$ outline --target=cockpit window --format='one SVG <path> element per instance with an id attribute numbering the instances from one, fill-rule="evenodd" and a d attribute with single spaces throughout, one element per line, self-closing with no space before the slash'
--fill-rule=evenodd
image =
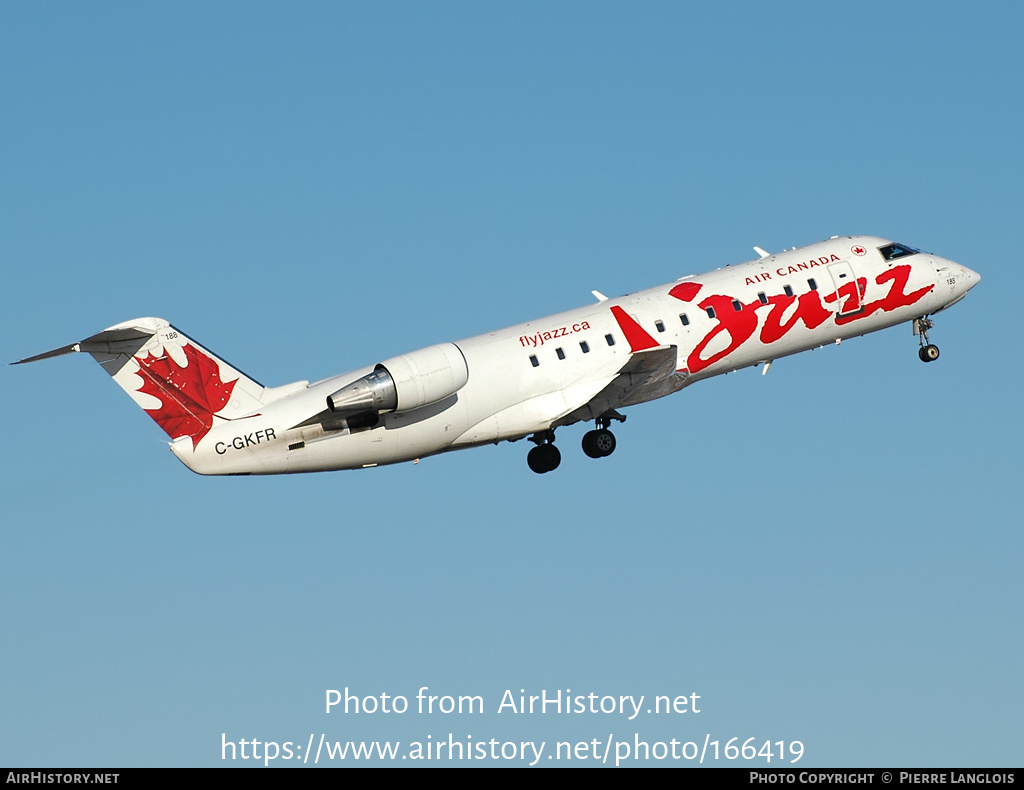
<path id="1" fill-rule="evenodd" d="M 909 247 L 898 243 L 894 243 L 879 248 L 879 251 L 886 261 L 891 261 L 903 257 L 919 253 L 918 250 Z"/>

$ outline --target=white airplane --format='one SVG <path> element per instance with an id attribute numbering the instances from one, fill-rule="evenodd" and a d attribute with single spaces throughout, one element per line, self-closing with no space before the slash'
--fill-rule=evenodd
<path id="1" fill-rule="evenodd" d="M 610 455 L 617 445 L 608 425 L 626 419 L 617 410 L 668 395 L 700 380 L 761 363 L 765 374 L 775 359 L 910 321 L 919 339 L 919 359 L 930 363 L 940 352 L 928 340 L 929 316 L 961 300 L 981 279 L 977 273 L 952 261 L 877 237 L 833 237 L 825 242 L 772 255 L 755 248 L 761 258 L 611 300 L 595 291 L 596 304 L 456 342 L 432 346 L 322 381 L 266 388 L 202 347 L 161 318 L 148 317 L 117 324 L 79 342 L 16 363 L 87 351 L 171 438 L 170 449 L 189 469 L 201 474 L 273 474 L 361 468 L 414 460 L 441 452 L 530 437 L 529 467 L 540 474 L 556 469 L 561 454 L 554 443 L 556 430 L 580 421 L 594 421 L 596 426 L 582 437 L 583 452 L 594 459 Z"/>

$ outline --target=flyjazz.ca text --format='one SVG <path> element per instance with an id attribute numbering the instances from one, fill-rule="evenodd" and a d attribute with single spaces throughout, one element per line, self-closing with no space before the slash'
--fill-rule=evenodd
<path id="1" fill-rule="evenodd" d="M 520 336 L 519 341 L 522 347 L 538 347 L 548 341 L 563 337 L 573 333 L 586 331 L 590 329 L 590 324 L 586 320 L 582 322 L 548 331 L 539 332 L 531 336 Z"/>

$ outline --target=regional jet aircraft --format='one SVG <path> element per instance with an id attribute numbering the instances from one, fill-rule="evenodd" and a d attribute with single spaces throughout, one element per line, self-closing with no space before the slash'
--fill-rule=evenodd
<path id="1" fill-rule="evenodd" d="M 171 438 L 170 449 L 190 469 L 201 474 L 274 474 L 362 468 L 413 460 L 438 453 L 528 437 L 534 445 L 526 457 L 533 472 L 547 473 L 560 464 L 555 432 L 580 421 L 596 425 L 582 436 L 582 449 L 591 459 L 609 456 L 617 445 L 609 425 L 625 419 L 620 409 L 665 396 L 706 378 L 759 364 L 765 373 L 775 359 L 909 321 L 919 339 L 919 358 L 926 363 L 938 359 L 939 349 L 929 341 L 930 316 L 961 300 L 981 279 L 976 272 L 952 261 L 877 237 L 834 237 L 824 242 L 772 255 L 756 247 L 759 258 L 611 300 L 595 291 L 595 304 L 457 342 L 435 345 L 325 380 L 265 388 L 161 319 L 150 317 L 120 323 L 76 343 L 21 361 L 28 362 L 73 352 L 88 352 Z"/>

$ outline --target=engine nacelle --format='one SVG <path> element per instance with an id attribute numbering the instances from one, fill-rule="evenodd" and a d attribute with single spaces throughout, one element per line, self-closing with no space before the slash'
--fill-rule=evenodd
<path id="1" fill-rule="evenodd" d="M 469 374 L 466 360 L 456 344 L 448 343 L 433 346 L 387 360 L 375 366 L 374 371 L 327 397 L 327 405 L 333 411 L 342 415 L 352 415 L 370 412 L 385 412 L 408 411 L 437 402 L 457 392 L 467 383 Z"/>

